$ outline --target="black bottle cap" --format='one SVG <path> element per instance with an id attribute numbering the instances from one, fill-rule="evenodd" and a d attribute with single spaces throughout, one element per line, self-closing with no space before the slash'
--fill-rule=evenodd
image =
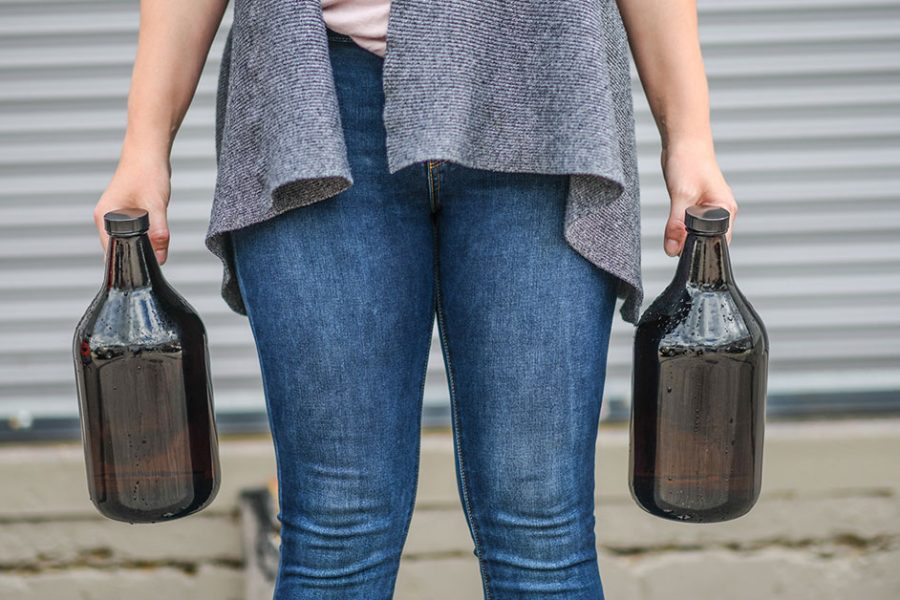
<path id="1" fill-rule="evenodd" d="M 149 228 L 149 216 L 146 210 L 138 208 L 124 208 L 108 212 L 104 216 L 105 228 L 108 233 L 112 235 L 134 235 L 146 232 Z"/>
<path id="2" fill-rule="evenodd" d="M 697 233 L 707 235 L 714 235 L 723 234 L 727 232 L 729 225 L 730 213 L 725 209 L 720 207 L 700 206 L 691 206 L 686 209 L 684 219 L 685 225 L 689 232 Z"/>

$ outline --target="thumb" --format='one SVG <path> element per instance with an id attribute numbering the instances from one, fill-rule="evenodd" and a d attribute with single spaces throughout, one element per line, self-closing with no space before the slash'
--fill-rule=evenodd
<path id="1" fill-rule="evenodd" d="M 665 227 L 664 236 L 664 250 L 668 256 L 676 256 L 680 254 L 682 250 L 686 236 L 686 230 L 684 222 L 684 217 L 685 209 L 690 203 L 686 201 L 672 201 L 669 216 Z"/>
<path id="2" fill-rule="evenodd" d="M 170 237 L 170 233 L 167 221 L 167 217 L 165 209 L 156 208 L 149 210 L 150 227 L 148 232 L 148 236 L 159 264 L 164 264 L 167 258 Z"/>

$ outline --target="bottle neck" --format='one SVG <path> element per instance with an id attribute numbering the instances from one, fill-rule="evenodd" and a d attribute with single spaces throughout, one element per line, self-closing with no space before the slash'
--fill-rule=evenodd
<path id="1" fill-rule="evenodd" d="M 160 273 L 159 266 L 153 253 L 152 246 L 146 233 L 137 235 L 123 236 L 110 235 L 106 267 L 106 289 L 131 289 L 152 286 L 153 282 L 159 279 Z"/>
<path id="2" fill-rule="evenodd" d="M 733 282 L 733 277 L 727 243 L 724 235 L 705 235 L 689 232 L 680 259 L 676 275 L 676 279 L 685 283 L 703 286 L 721 287 Z"/>

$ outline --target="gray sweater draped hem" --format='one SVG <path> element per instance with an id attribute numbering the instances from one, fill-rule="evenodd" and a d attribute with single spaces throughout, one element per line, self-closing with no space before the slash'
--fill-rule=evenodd
<path id="1" fill-rule="evenodd" d="M 383 72 L 388 170 L 392 173 L 419 161 L 443 159 L 479 169 L 570 175 L 570 184 L 562 230 L 566 242 L 586 260 L 618 278 L 618 296 L 623 299 L 620 315 L 631 324 L 637 321 L 641 302 L 639 194 L 627 39 L 614 0 L 570 0 L 564 3 L 524 0 L 513 14 L 499 2 L 472 3 L 465 0 L 392 0 Z M 222 297 L 234 312 L 247 315 L 237 284 L 230 248 L 230 232 L 331 197 L 353 185 L 340 118 L 320 0 L 234 0 L 234 21 L 228 34 L 220 68 L 216 112 L 217 179 L 205 246 L 223 262 Z"/>

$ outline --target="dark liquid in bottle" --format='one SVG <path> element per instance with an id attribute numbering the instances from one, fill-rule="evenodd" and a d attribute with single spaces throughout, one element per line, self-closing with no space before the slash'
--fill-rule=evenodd
<path id="1" fill-rule="evenodd" d="M 100 512 L 109 518 L 130 522 L 154 522 L 182 517 L 206 506 L 218 491 L 219 473 L 216 429 L 212 409 L 212 393 L 209 379 L 205 329 L 193 309 L 163 280 L 145 235 L 126 238 L 111 237 L 107 286 L 99 293 L 76 330 L 76 373 L 79 386 L 80 409 L 90 497 Z"/>
<path id="2" fill-rule="evenodd" d="M 688 237 L 675 280 L 641 318 L 635 338 L 633 396 L 631 427 L 631 493 L 642 508 L 659 517 L 696 522 L 727 521 L 747 513 L 755 503 L 760 492 L 767 367 L 768 343 L 761 321 L 733 283 L 724 237 L 693 235 Z"/>

